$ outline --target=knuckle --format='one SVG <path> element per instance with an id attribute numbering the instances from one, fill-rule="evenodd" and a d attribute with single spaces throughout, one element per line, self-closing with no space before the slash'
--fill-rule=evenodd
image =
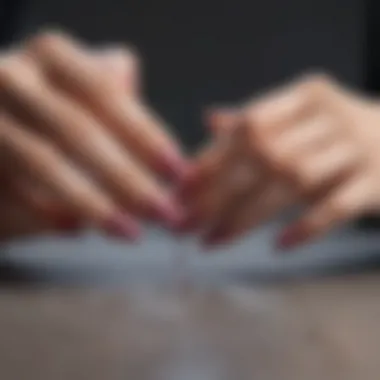
<path id="1" fill-rule="evenodd" d="M 120 53 L 124 60 L 134 66 L 138 66 L 140 62 L 141 59 L 136 49 L 128 46 L 124 46 L 120 48 Z"/>
<path id="2" fill-rule="evenodd" d="M 312 99 L 317 100 L 321 99 L 327 93 L 331 91 L 333 86 L 333 80 L 328 74 L 324 73 L 313 73 L 305 76 L 301 83 L 301 87 L 305 95 Z"/>
<path id="3" fill-rule="evenodd" d="M 135 52 L 127 47 L 120 47 L 113 49 L 111 55 L 114 64 L 121 68 L 128 73 L 137 73 L 140 63 L 140 61 Z"/>
<path id="4" fill-rule="evenodd" d="M 290 156 L 283 150 L 279 149 L 274 140 L 265 132 L 255 130 L 254 128 L 246 128 L 247 130 L 243 140 L 243 144 L 247 145 L 250 158 L 255 159 L 259 159 L 263 165 L 277 172 L 289 173 L 288 172 L 292 166 L 292 161 Z"/>
<path id="5" fill-rule="evenodd" d="M 2 85 L 7 84 L 10 78 L 14 77 L 15 73 L 14 71 L 15 69 L 14 65 L 12 64 L 14 60 L 12 56 L 12 60 L 10 57 L 5 57 L 7 58 L 2 58 L 0 62 L 0 85 Z"/>
<path id="6" fill-rule="evenodd" d="M 46 30 L 48 31 L 43 31 L 39 33 L 35 36 L 30 39 L 27 44 L 27 50 L 28 50 L 36 54 L 52 54 L 55 50 L 64 43 L 67 38 L 62 32 L 50 30 Z"/>
<path id="7" fill-rule="evenodd" d="M 245 113 L 245 123 L 250 126 L 253 130 L 255 132 L 259 134 L 264 133 L 267 129 L 268 125 L 267 118 L 264 118 L 262 112 L 260 112 L 261 110 L 261 105 L 259 104 L 251 106 Z"/>
<path id="8" fill-rule="evenodd" d="M 31 80 L 32 74 L 31 67 L 27 59 L 21 55 L 11 55 L 4 58 L 0 61 L 0 86 L 4 88 L 5 87 L 13 86 L 15 82 L 19 83 L 20 82 L 27 83 Z"/>
<path id="9" fill-rule="evenodd" d="M 351 214 L 352 207 L 353 205 L 350 198 L 350 197 L 345 196 L 342 195 L 334 197 L 329 203 L 329 206 L 331 214 L 335 221 L 336 220 L 342 220 L 344 219 Z"/>

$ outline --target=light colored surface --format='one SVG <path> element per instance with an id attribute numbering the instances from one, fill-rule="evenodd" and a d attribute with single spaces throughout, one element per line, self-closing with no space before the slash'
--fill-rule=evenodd
<path id="1" fill-rule="evenodd" d="M 5 380 L 123 380 L 127 379 L 150 380 L 280 380 L 377 380 L 380 369 L 378 354 L 380 350 L 380 279 L 376 276 L 350 276 L 333 279 L 263 284 L 262 280 L 273 280 L 271 274 L 312 272 L 318 269 L 325 270 L 336 264 L 357 264 L 377 256 L 380 240 L 377 231 L 362 232 L 348 228 L 338 232 L 324 241 L 304 249 L 292 258 L 274 259 L 271 242 L 278 225 L 273 225 L 260 231 L 238 245 L 219 255 L 204 258 L 191 238 L 180 241 L 161 231 L 151 229 L 148 240 L 134 247 L 107 241 L 98 236 L 89 235 L 77 241 L 49 240 L 19 243 L 9 246 L 4 258 L 35 278 L 52 283 L 49 288 L 21 290 L 3 289 L 0 295 L 0 358 L 1 378 Z M 172 259 L 180 254 L 188 256 L 194 283 L 187 289 L 173 288 L 175 263 Z M 64 283 L 118 284 L 117 287 L 63 290 L 54 286 L 53 282 Z"/>
<path id="2" fill-rule="evenodd" d="M 1 378 L 5 380 L 123 380 L 127 379 L 150 380 L 198 380 L 322 380 L 377 380 L 380 369 L 378 355 L 380 348 L 379 318 L 380 314 L 380 278 L 376 276 L 352 276 L 344 278 L 267 287 L 242 286 L 237 284 L 191 290 L 180 294 L 163 288 L 136 286 L 125 291 L 65 290 L 3 290 L 0 296 L 0 358 Z"/>
<path id="3" fill-rule="evenodd" d="M 228 275 L 235 276 L 268 276 L 286 273 L 296 273 L 322 270 L 343 264 L 347 265 L 360 263 L 380 256 L 380 231 L 365 231 L 350 227 L 337 232 L 322 241 L 305 247 L 292 254 L 275 254 L 273 240 L 281 225 L 276 223 L 259 230 L 240 242 L 212 254 L 207 254 L 200 249 L 195 239 L 187 237 L 180 241 L 166 232 L 155 229 L 148 230 L 146 238 L 138 245 L 129 245 L 122 242 L 111 241 L 93 234 L 70 240 L 48 239 L 12 244 L 6 250 L 5 257 L 17 265 L 36 271 L 47 279 L 63 281 L 101 281 L 111 282 L 140 281 L 145 282 L 153 278 L 167 278 L 167 270 L 172 270 L 172 259 L 175 252 L 188 256 L 194 272 L 205 279 Z"/>

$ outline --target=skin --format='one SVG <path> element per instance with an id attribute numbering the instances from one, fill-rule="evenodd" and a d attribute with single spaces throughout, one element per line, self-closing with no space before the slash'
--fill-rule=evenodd
<path id="1" fill-rule="evenodd" d="M 3 191 L 1 201 L 9 206 L 0 219 L 0 236 L 10 236 L 38 231 L 75 229 L 84 223 L 93 225 L 105 231 L 133 240 L 140 235 L 139 217 L 162 221 L 172 227 L 181 219 L 181 210 L 170 195 L 164 181 L 180 179 L 185 172 L 187 165 L 174 138 L 166 133 L 164 122 L 148 108 L 142 98 L 139 80 L 138 60 L 130 50 L 120 47 L 93 51 L 71 37 L 58 32 L 47 32 L 39 35 L 0 56 L 0 91 L 2 107 L 0 117 L 0 170 Z"/>
<path id="2" fill-rule="evenodd" d="M 192 173 L 182 184 L 178 195 L 188 204 L 188 216 L 182 227 L 182 231 L 197 230 L 202 234 L 204 243 L 211 245 L 226 244 L 238 238 L 292 206 L 301 204 L 303 210 L 280 234 L 277 241 L 278 246 L 283 249 L 292 248 L 321 236 L 340 224 L 370 212 L 377 213 L 380 209 L 380 105 L 375 101 L 350 91 L 325 75 L 303 77 L 286 87 L 232 109 L 215 109 L 208 114 L 207 122 L 217 137 L 196 156 Z"/>
<path id="3" fill-rule="evenodd" d="M 231 242 L 291 206 L 302 203 L 303 211 L 279 236 L 278 243 L 281 248 L 291 248 L 322 235 L 341 223 L 370 212 L 377 212 L 380 206 L 379 143 L 380 106 L 374 101 L 345 89 L 330 78 L 319 75 L 303 78 L 280 90 L 230 109 L 215 109 L 208 114 L 207 121 L 216 138 L 195 157 L 191 173 L 176 141 L 166 133 L 164 124 L 146 105 L 142 96 L 138 60 L 131 50 L 119 47 L 93 51 L 65 34 L 48 32 L 41 34 L 0 57 L 0 91 L 2 103 L 0 118 L 0 160 L 1 194 L 0 239 L 48 232 L 75 233 L 85 224 L 95 225 L 110 234 L 133 240 L 139 236 L 138 218 L 161 220 L 181 230 L 200 230 L 206 244 L 213 245 Z M 181 208 L 163 184 L 168 179 L 179 182 L 179 200 L 189 208 L 185 222 L 181 224 Z"/>

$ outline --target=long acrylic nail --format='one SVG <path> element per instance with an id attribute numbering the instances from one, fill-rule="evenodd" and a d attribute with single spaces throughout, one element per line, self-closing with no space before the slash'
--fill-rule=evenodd
<path id="1" fill-rule="evenodd" d="M 141 230 L 137 222 L 132 217 L 127 214 L 119 214 L 116 215 L 106 223 L 105 228 L 109 233 L 114 235 L 120 237 L 126 238 L 127 240 L 134 241 L 138 240 L 141 235 Z"/>

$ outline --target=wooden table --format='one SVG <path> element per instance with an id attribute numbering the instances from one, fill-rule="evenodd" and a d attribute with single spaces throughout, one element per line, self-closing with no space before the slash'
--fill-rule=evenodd
<path id="1" fill-rule="evenodd" d="M 264 286 L 230 285 L 201 289 L 185 289 L 179 290 L 139 286 L 128 290 L 104 289 L 27 289 L 4 287 L 0 295 L 0 378 L 6 380 L 119 380 L 123 379 L 202 380 L 222 379 L 241 380 L 249 379 L 262 380 L 378 380 L 380 371 L 380 277 L 376 275 L 352 275 L 344 277 Z"/>

